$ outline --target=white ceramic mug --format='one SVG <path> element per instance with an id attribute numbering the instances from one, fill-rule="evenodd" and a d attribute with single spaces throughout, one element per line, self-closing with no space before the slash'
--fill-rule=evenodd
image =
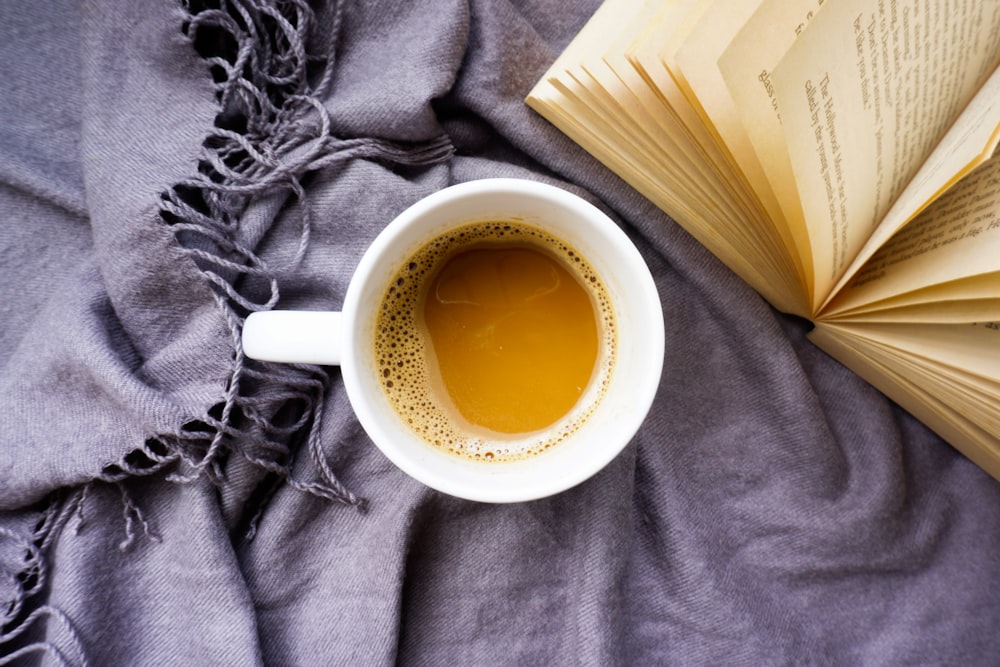
<path id="1" fill-rule="evenodd" d="M 248 357 L 267 361 L 339 365 L 351 405 L 374 444 L 400 469 L 428 486 L 457 497 L 486 502 L 516 502 L 546 497 L 577 485 L 607 465 L 631 440 L 649 411 L 660 380 L 664 354 L 664 328 L 661 305 L 652 276 L 634 245 L 614 222 L 590 203 L 558 187 L 520 179 L 487 179 L 450 186 L 419 201 L 396 217 L 372 242 L 352 276 L 341 312 L 269 311 L 250 314 L 243 329 L 243 348 Z M 381 388 L 373 349 L 375 320 L 383 297 L 396 271 L 424 244 L 456 226 L 484 221 L 515 220 L 547 231 L 579 251 L 602 278 L 614 309 L 617 334 L 615 361 L 606 390 L 589 417 L 573 434 L 547 450 L 525 459 L 502 462 L 478 462 L 451 454 L 426 443 L 398 417 Z"/>

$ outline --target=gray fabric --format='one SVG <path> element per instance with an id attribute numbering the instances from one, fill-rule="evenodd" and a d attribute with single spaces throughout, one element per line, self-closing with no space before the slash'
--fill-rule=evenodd
<path id="1" fill-rule="evenodd" d="M 0 363 L 0 664 L 244 665 L 367 664 L 997 664 L 1000 646 L 1000 485 L 803 338 L 807 325 L 776 313 L 671 222 L 523 105 L 524 95 L 598 4 L 537 0 L 349 1 L 344 8 L 244 1 L 216 10 L 164 0 L 92 2 L 14 0 L 0 4 Z M 657 278 L 667 327 L 665 373 L 654 408 L 633 444 L 597 477 L 554 498 L 504 507 L 441 496 L 404 476 L 373 447 L 354 420 L 335 369 L 257 364 L 243 359 L 237 340 L 241 318 L 250 310 L 278 306 L 337 309 L 363 248 L 394 215 L 421 197 L 457 181 L 510 175 L 558 184 L 603 206 L 635 239 Z"/>

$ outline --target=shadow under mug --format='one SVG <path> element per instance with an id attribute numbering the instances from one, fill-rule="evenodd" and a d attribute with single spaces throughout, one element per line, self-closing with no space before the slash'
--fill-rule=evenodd
<path id="1" fill-rule="evenodd" d="M 652 277 L 640 254 L 619 226 L 593 205 L 561 188 L 521 179 L 485 179 L 452 186 L 421 199 L 396 217 L 368 247 L 350 281 L 341 312 L 271 311 L 251 313 L 243 329 L 243 348 L 248 357 L 273 362 L 339 365 L 352 408 L 372 441 L 396 466 L 425 485 L 454 496 L 484 502 L 520 502 L 549 496 L 580 484 L 611 462 L 632 439 L 649 411 L 661 377 L 664 354 L 664 325 L 660 300 Z M 397 270 L 422 246 L 451 229 L 474 222 L 511 220 L 547 231 L 578 251 L 601 277 L 614 311 L 616 334 L 615 359 L 605 391 L 587 419 L 567 437 L 545 451 L 520 460 L 480 462 L 457 456 L 427 443 L 399 417 L 381 388 L 374 347 L 375 324 L 382 299 Z"/>

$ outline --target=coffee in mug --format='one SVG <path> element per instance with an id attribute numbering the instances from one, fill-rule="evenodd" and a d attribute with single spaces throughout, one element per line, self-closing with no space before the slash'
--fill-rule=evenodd
<path id="1" fill-rule="evenodd" d="M 497 462 L 533 456 L 557 444 L 586 420 L 602 394 L 614 363 L 615 333 L 613 310 L 601 277 L 578 250 L 544 230 L 511 220 L 487 220 L 460 225 L 430 240 L 405 261 L 395 273 L 381 301 L 375 325 L 374 351 L 382 388 L 399 417 L 430 445 L 473 460 Z"/>
<path id="2" fill-rule="evenodd" d="M 453 185 L 421 199 L 395 217 L 363 252 L 339 310 L 255 312 L 246 318 L 241 339 L 246 356 L 266 361 L 337 365 L 356 416 L 373 443 L 399 468 L 427 486 L 458 497 L 485 502 L 517 502 L 541 498 L 567 489 L 594 475 L 622 451 L 647 415 L 659 384 L 664 356 L 664 322 L 656 286 L 641 255 L 620 227 L 597 207 L 559 187 L 520 179 L 489 179 Z"/>

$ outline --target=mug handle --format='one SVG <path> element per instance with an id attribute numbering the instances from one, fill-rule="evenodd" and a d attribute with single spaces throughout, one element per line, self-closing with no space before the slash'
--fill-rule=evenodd
<path id="1" fill-rule="evenodd" d="M 246 356 L 257 360 L 286 363 L 303 363 L 325 365 L 340 365 L 342 357 L 342 328 L 343 312 L 279 310 L 254 312 L 249 314 L 244 323 L 242 335 L 243 350 Z"/>

